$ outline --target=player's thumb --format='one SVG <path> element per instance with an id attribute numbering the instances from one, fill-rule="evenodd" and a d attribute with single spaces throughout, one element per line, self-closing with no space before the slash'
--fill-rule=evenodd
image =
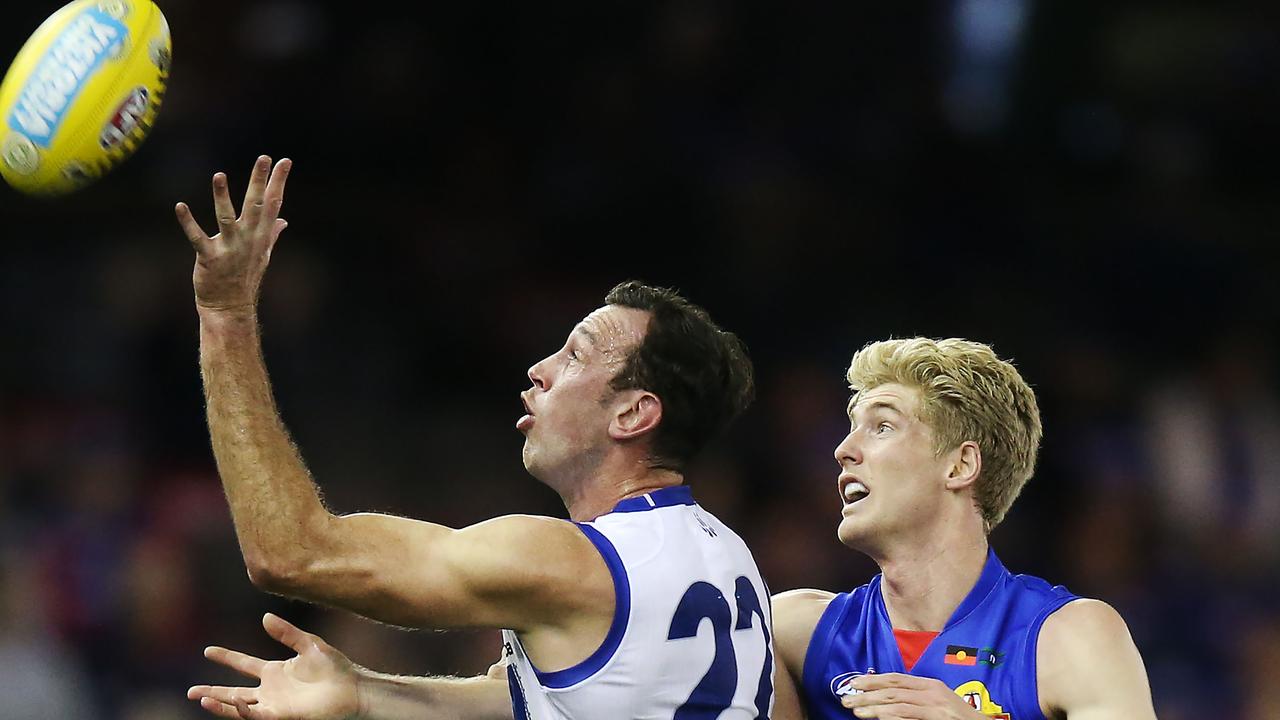
<path id="1" fill-rule="evenodd" d="M 281 234 L 288 226 L 287 220 L 280 218 L 275 221 L 270 237 L 270 246 L 274 246 Z"/>

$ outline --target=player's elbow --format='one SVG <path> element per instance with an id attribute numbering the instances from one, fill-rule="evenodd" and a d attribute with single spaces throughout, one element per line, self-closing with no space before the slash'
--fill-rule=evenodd
<path id="1" fill-rule="evenodd" d="M 267 592 L 295 597 L 305 597 L 314 586 L 324 580 L 322 571 L 337 564 L 334 559 L 342 552 L 342 544 L 336 540 L 332 515 L 325 515 L 298 524 L 290 536 L 273 536 L 241 537 L 241 549 L 250 581 L 257 588 Z"/>
<path id="2" fill-rule="evenodd" d="M 272 594 L 293 595 L 304 585 L 305 572 L 297 561 L 274 558 L 264 555 L 246 555 L 246 567 L 249 579 L 255 588 Z"/>

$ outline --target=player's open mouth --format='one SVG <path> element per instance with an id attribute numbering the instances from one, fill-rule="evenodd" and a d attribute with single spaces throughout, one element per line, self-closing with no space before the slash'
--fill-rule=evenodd
<path id="1" fill-rule="evenodd" d="M 861 482 L 852 478 L 841 478 L 839 486 L 841 497 L 845 505 L 851 505 L 865 498 L 869 495 L 869 489 Z"/>
<path id="2" fill-rule="evenodd" d="M 528 399 L 524 393 L 521 393 L 520 396 L 525 412 L 523 416 L 519 418 L 516 424 L 516 429 L 522 432 L 527 431 L 534 423 L 534 413 L 530 407 Z"/>

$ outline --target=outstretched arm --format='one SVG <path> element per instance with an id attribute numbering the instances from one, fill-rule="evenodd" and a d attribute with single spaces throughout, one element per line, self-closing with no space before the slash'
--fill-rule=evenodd
<path id="1" fill-rule="evenodd" d="M 384 622 L 411 627 L 505 627 L 520 631 L 607 624 L 613 609 L 613 581 L 601 557 L 587 538 L 569 522 L 533 517 L 502 517 L 461 530 L 386 515 L 364 514 L 337 516 L 327 510 L 275 406 L 261 350 L 257 317 L 258 289 L 285 221 L 278 218 L 291 161 L 282 159 L 272 171 L 270 158 L 263 156 L 255 163 L 239 218 L 232 202 L 224 173 L 213 176 L 213 197 L 219 232 L 209 237 L 180 202 L 176 214 L 197 255 L 193 277 L 200 324 L 200 357 L 212 446 L 250 578 L 261 589 L 350 610 Z"/>
<path id="2" fill-rule="evenodd" d="M 512 710 L 506 680 L 493 672 L 490 676 L 465 679 L 393 676 L 374 672 L 355 664 L 321 638 L 306 632 L 270 613 L 263 618 L 264 628 L 273 638 L 292 649 L 297 655 L 285 661 L 268 661 L 221 647 L 206 648 L 206 656 L 259 682 L 256 687 L 196 685 L 188 690 L 188 698 L 199 702 L 202 708 L 219 717 L 247 720 L 342 720 L 350 718 L 365 720 L 512 720 Z"/>

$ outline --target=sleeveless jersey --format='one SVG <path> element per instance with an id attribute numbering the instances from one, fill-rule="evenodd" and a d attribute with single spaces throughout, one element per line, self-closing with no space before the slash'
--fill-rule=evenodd
<path id="1" fill-rule="evenodd" d="M 773 703 L 773 656 L 770 596 L 748 548 L 734 532 L 695 503 L 688 486 L 675 486 L 620 502 L 610 513 L 578 526 L 600 551 L 612 576 L 616 595 L 614 618 L 604 642 L 585 661 L 567 669 L 544 673 L 532 664 L 514 631 L 502 631 L 515 720 L 748 720 L 768 718 Z"/>
<path id="2" fill-rule="evenodd" d="M 1061 586 L 1052 586 L 1037 577 L 1010 574 L 991 551 L 979 580 L 914 666 L 909 674 L 941 680 L 974 707 L 988 716 L 1005 720 L 1044 720 L 1039 703 L 1036 676 L 1036 649 L 1040 629 L 1047 616 L 1077 597 Z M 881 575 L 877 575 L 871 582 L 851 592 L 837 595 L 823 613 L 811 638 L 803 670 L 804 699 L 810 720 L 848 720 L 851 712 L 840 705 L 840 696 L 854 692 L 850 682 L 863 673 L 906 672 L 881 595 Z"/>

